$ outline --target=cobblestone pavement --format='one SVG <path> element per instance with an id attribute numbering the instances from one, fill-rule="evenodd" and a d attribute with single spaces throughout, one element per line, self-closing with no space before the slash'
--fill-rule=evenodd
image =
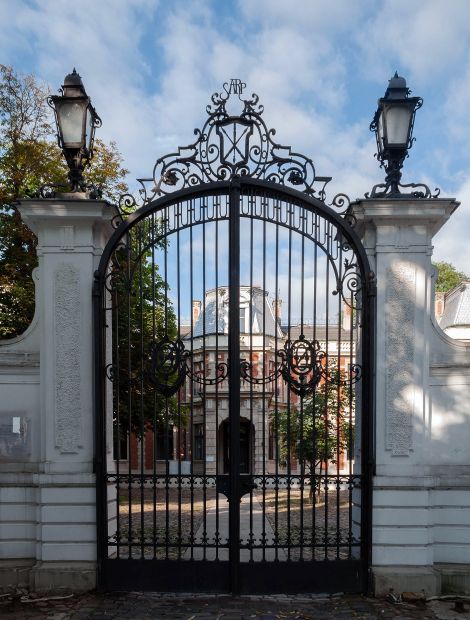
<path id="1" fill-rule="evenodd" d="M 93 594 L 78 595 L 67 598 L 32 601 L 25 596 L 23 602 L 18 595 L 12 600 L 0 599 L 0 618 L 15 620 L 143 620 L 151 619 L 218 620 L 242 620 L 254 618 L 265 620 L 285 619 L 298 620 L 339 620 L 358 619 L 369 620 L 383 618 L 391 619 L 450 620 L 470 617 L 470 607 L 466 603 L 468 615 L 454 612 L 450 601 L 429 603 L 418 606 L 407 604 L 394 605 L 383 600 L 354 596 L 275 596 L 239 597 L 178 594 L 133 593 Z"/>

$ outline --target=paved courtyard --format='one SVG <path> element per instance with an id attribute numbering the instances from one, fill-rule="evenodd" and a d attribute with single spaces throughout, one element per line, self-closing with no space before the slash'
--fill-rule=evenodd
<path id="1" fill-rule="evenodd" d="M 132 592 L 102 595 L 90 594 L 45 600 L 40 598 L 35 602 L 25 596 L 22 601 L 18 595 L 12 600 L 0 599 L 0 617 L 12 620 L 136 620 L 143 619 L 230 620 L 258 618 L 265 620 L 287 619 L 298 620 L 333 620 L 395 618 L 403 620 L 452 620 L 470 617 L 470 605 L 466 604 L 466 613 L 459 613 L 453 610 L 455 603 L 450 601 L 432 601 L 422 605 L 402 604 L 394 605 L 386 601 L 358 596 L 282 596 L 242 597 L 195 595 L 183 594 L 179 595 Z"/>

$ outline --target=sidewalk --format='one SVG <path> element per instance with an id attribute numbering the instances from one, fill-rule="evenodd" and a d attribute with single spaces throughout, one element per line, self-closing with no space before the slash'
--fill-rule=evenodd
<path id="1" fill-rule="evenodd" d="M 0 599 L 0 618 L 11 620 L 143 620 L 151 619 L 192 620 L 240 620 L 256 618 L 264 620 L 290 619 L 295 620 L 333 620 L 398 618 L 402 620 L 452 620 L 470 616 L 452 611 L 453 603 L 434 601 L 420 607 L 408 604 L 393 605 L 384 601 L 358 596 L 256 596 L 239 597 L 180 594 L 133 593 L 113 593 L 104 595 L 90 594 L 59 600 L 31 602 L 7 601 Z M 467 612 L 470 606 L 466 603 Z"/>

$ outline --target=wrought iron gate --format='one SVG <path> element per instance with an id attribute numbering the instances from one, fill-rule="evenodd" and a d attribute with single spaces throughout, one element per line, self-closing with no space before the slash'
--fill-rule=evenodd
<path id="1" fill-rule="evenodd" d="M 365 591 L 369 561 L 372 388 L 373 280 L 364 251 L 354 231 L 354 219 L 346 196 L 338 195 L 327 207 L 325 188 L 329 178 L 316 177 L 312 161 L 275 143 L 263 120 L 257 96 L 243 100 L 243 83 L 233 79 L 208 107 L 208 118 L 195 143 L 157 161 L 152 179 L 142 179 L 142 207 L 136 211 L 136 198 L 124 195 L 115 232 L 105 250 L 95 279 L 95 301 L 98 546 L 99 580 L 104 589 L 131 589 L 246 592 Z M 241 102 L 243 108 L 235 116 L 228 107 Z"/>

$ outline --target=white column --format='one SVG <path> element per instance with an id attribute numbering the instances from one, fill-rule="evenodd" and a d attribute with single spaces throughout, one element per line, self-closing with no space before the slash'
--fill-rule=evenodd
<path id="1" fill-rule="evenodd" d="M 104 247 L 112 232 L 111 220 L 116 214 L 115 208 L 102 201 L 65 199 L 21 201 L 19 208 L 23 220 L 38 236 L 39 277 L 40 287 L 37 312 L 39 316 L 40 340 L 40 447 L 34 482 L 37 494 L 36 565 L 31 573 L 31 586 L 38 590 L 56 589 L 61 587 L 92 588 L 95 582 L 96 554 L 95 479 L 93 470 L 94 448 L 92 288 L 94 274 Z"/>
<path id="2" fill-rule="evenodd" d="M 431 336 L 431 270 L 432 238 L 459 205 L 453 199 L 403 199 L 368 199 L 354 203 L 354 213 L 358 220 L 357 228 L 362 237 L 372 268 L 377 278 L 375 453 L 376 469 L 373 485 L 373 536 L 372 563 L 376 593 L 383 593 L 393 586 L 398 592 L 425 589 L 430 594 L 438 590 L 438 577 L 433 569 L 432 509 L 429 496 L 432 482 L 427 465 L 426 434 L 429 427 L 429 363 Z"/>

